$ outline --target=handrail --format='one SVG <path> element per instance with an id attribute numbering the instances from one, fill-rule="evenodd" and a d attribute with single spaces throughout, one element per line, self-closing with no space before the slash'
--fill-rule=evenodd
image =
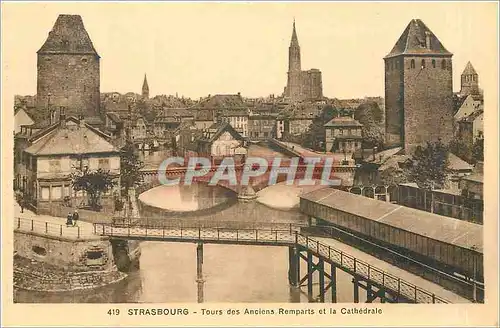
<path id="1" fill-rule="evenodd" d="M 408 282 L 365 262 L 354 257 L 342 251 L 298 233 L 297 244 L 304 247 L 319 256 L 325 257 L 357 275 L 375 282 L 388 289 L 399 292 L 398 294 L 417 303 L 450 303 L 450 302 L 413 284 Z M 419 300 L 424 300 L 424 302 L 419 302 Z"/>
<path id="2" fill-rule="evenodd" d="M 450 302 L 436 295 L 352 256 L 342 251 L 301 234 L 297 231 L 291 230 L 241 228 L 237 229 L 218 227 L 190 227 L 182 226 L 178 227 L 166 226 L 128 225 L 120 226 L 104 223 L 94 223 L 94 231 L 103 235 L 120 237 L 145 236 L 166 239 L 171 238 L 191 240 L 232 240 L 238 242 L 249 241 L 259 243 L 267 243 L 299 245 L 321 257 L 335 263 L 344 270 L 376 283 L 383 287 L 396 293 L 396 298 L 403 297 L 416 303 L 448 303 Z"/>
<path id="3" fill-rule="evenodd" d="M 113 224 L 116 226 L 145 227 L 143 226 L 166 227 L 186 227 L 195 228 L 199 227 L 210 228 L 239 228 L 243 229 L 247 228 L 252 229 L 263 229 L 267 228 L 281 230 L 286 230 L 295 231 L 304 227 L 308 227 L 308 225 L 306 224 L 290 222 L 269 222 L 247 221 L 239 221 L 235 220 L 231 221 L 196 220 L 169 218 L 147 217 L 136 218 L 118 217 L 113 217 Z M 97 222 L 97 224 L 110 224 L 107 222 Z"/>
<path id="4" fill-rule="evenodd" d="M 15 216 L 14 221 L 15 230 L 28 231 L 50 235 L 54 236 L 71 237 L 81 238 L 81 231 L 80 226 L 68 226 L 64 224 L 60 224 L 44 221 L 39 220 L 16 217 Z"/>

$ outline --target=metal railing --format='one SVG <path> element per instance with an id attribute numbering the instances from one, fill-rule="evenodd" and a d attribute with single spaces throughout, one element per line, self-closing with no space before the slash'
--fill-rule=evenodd
<path id="1" fill-rule="evenodd" d="M 68 226 L 64 224 L 59 224 L 38 220 L 16 217 L 18 218 L 14 218 L 14 224 L 15 230 L 27 231 L 54 236 L 58 236 L 76 238 L 78 239 L 81 238 L 81 230 L 80 226 Z"/>
<path id="2" fill-rule="evenodd" d="M 136 225 L 138 224 L 118 226 L 110 224 L 94 223 L 94 232 L 104 236 L 129 238 L 133 237 L 166 240 L 170 239 L 192 241 L 217 241 L 222 242 L 226 241 L 243 242 L 248 242 L 258 244 L 293 244 L 295 240 L 296 231 L 286 230 L 260 229 L 240 229 L 205 227 L 193 227 L 158 226 Z"/>
<path id="3" fill-rule="evenodd" d="M 239 229 L 250 229 L 273 230 L 277 230 L 298 231 L 304 227 L 308 227 L 308 225 L 299 223 L 275 222 L 243 221 L 230 220 L 224 221 L 184 219 L 148 217 L 134 218 L 120 217 L 113 218 L 114 227 L 127 226 L 145 227 L 168 228 L 216 228 Z M 105 223 L 96 223 L 99 224 L 107 224 Z"/>
<path id="4" fill-rule="evenodd" d="M 318 241 L 297 233 L 297 244 L 309 250 L 318 256 L 336 264 L 341 268 L 348 270 L 358 276 L 378 284 L 383 287 L 396 293 L 396 297 L 402 296 L 406 299 L 419 303 L 450 303 L 450 302 L 432 293 L 420 288 L 415 285 L 388 273 L 382 270 L 328 245 L 323 244 Z"/>
<path id="5" fill-rule="evenodd" d="M 170 239 L 191 241 L 195 242 L 212 241 L 229 241 L 237 243 L 248 242 L 256 244 L 286 245 L 293 246 L 297 245 L 302 247 L 328 262 L 333 263 L 342 269 L 362 278 L 377 284 L 384 288 L 393 292 L 397 298 L 402 298 L 418 303 L 448 303 L 450 302 L 415 285 L 382 270 L 330 246 L 323 244 L 318 241 L 303 235 L 299 231 L 291 229 L 282 230 L 274 229 L 233 229 L 226 227 L 211 227 L 195 226 L 193 222 L 190 227 L 169 225 L 148 226 L 144 224 L 118 225 L 102 223 L 94 223 L 94 233 L 112 237 L 122 237 L 151 238 L 161 240 L 166 240 Z"/>

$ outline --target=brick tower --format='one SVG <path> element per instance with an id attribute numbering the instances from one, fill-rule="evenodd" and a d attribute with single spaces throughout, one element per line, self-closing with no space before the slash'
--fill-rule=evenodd
<path id="1" fill-rule="evenodd" d="M 470 61 L 469 61 L 466 66 L 461 76 L 461 86 L 460 95 L 464 96 L 469 94 L 476 95 L 480 94 L 479 84 L 479 80 L 478 75 Z"/>
<path id="2" fill-rule="evenodd" d="M 421 20 L 415 18 L 408 25 L 390 53 L 384 58 L 385 64 L 385 96 L 386 118 L 386 142 L 388 146 L 401 145 L 408 154 L 418 145 L 423 144 L 427 141 L 435 141 L 439 139 L 448 144 L 453 135 L 453 99 L 452 76 L 452 53 L 446 50 L 439 40 Z"/>
<path id="3" fill-rule="evenodd" d="M 66 107 L 66 115 L 71 116 L 98 117 L 100 104 L 100 59 L 84 26 L 81 16 L 77 15 L 67 15 L 63 14 L 58 17 L 44 44 L 37 53 L 37 107 L 45 112 L 49 118 L 49 108 Z"/>

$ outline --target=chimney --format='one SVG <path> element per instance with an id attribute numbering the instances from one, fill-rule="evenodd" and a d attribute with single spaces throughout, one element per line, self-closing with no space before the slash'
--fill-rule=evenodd
<path id="1" fill-rule="evenodd" d="M 430 33 L 431 32 L 427 31 L 425 33 L 426 40 L 425 38 L 425 44 L 426 48 L 430 50 L 431 49 L 430 38 Z"/>
<path id="2" fill-rule="evenodd" d="M 79 127 L 84 128 L 82 127 L 86 127 L 85 126 L 84 116 L 83 115 L 79 115 Z"/>
<path id="3" fill-rule="evenodd" d="M 65 107 L 61 106 L 60 109 L 59 117 L 60 125 L 63 128 L 67 127 L 66 126 L 66 120 Z"/>

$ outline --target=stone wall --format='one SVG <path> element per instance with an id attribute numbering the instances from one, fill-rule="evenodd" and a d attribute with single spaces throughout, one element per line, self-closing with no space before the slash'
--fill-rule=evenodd
<path id="1" fill-rule="evenodd" d="M 418 145 L 430 141 L 437 141 L 440 137 L 443 142 L 448 143 L 453 136 L 453 101 L 452 78 L 452 63 L 451 58 L 427 57 L 405 57 L 404 88 L 404 148 L 410 152 Z M 410 68 L 411 60 L 415 60 L 415 69 Z M 425 60 L 425 67 L 422 69 L 422 61 Z M 441 67 L 444 60 L 445 68 Z"/>
<path id="2" fill-rule="evenodd" d="M 14 231 L 14 251 L 21 257 L 51 264 L 69 271 L 96 271 L 111 270 L 114 266 L 114 262 L 111 244 L 107 238 L 103 238 L 100 240 L 87 240 L 83 239 L 77 240 L 53 236 L 43 236 L 32 232 L 18 231 Z"/>
<path id="3" fill-rule="evenodd" d="M 394 58 L 389 58 L 385 60 L 385 97 L 386 119 L 386 144 L 389 146 L 401 145 L 402 141 L 403 107 L 403 74 L 404 70 L 400 69 L 400 64 L 402 60 L 401 56 Z"/>
<path id="4" fill-rule="evenodd" d="M 53 108 L 57 108 L 63 106 L 67 108 L 66 115 L 71 115 L 98 116 L 100 103 L 100 69 L 99 58 L 97 55 L 77 54 L 39 54 L 37 65 L 38 70 L 37 81 L 37 107 L 41 109 L 46 109 L 48 104 Z"/>

